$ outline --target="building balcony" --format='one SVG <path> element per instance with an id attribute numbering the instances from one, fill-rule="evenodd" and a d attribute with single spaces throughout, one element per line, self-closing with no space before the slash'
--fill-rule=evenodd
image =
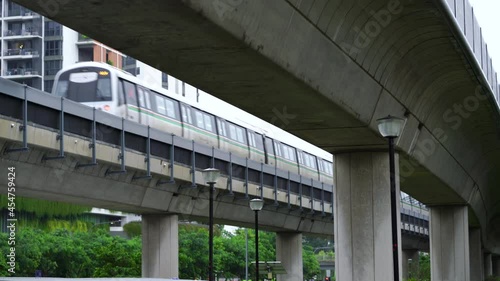
<path id="1" fill-rule="evenodd" d="M 76 42 L 77 46 L 81 48 L 82 47 L 88 48 L 89 47 L 94 47 L 92 46 L 96 43 L 95 42 L 93 39 L 86 36 L 82 34 L 79 34 L 78 37 L 78 41 Z"/>
<path id="2" fill-rule="evenodd" d="M 27 9 L 21 8 L 17 9 L 14 9 L 8 10 L 7 14 L 4 18 L 4 20 L 28 20 L 42 17 L 40 15 L 34 12 Z"/>
<path id="3" fill-rule="evenodd" d="M 14 59 L 21 58 L 19 59 L 30 58 L 38 58 L 39 54 L 38 50 L 32 49 L 9 49 L 3 52 L 5 59 Z"/>
<path id="4" fill-rule="evenodd" d="M 11 68 L 13 69 L 9 69 L 3 73 L 5 77 L 12 78 L 22 78 L 35 77 L 39 77 L 41 78 L 39 71 L 27 68 Z"/>
<path id="5" fill-rule="evenodd" d="M 38 31 L 24 30 L 5 30 L 3 36 L 4 34 L 5 39 L 14 39 L 31 37 L 32 38 L 42 38 L 39 32 Z"/>
<path id="6" fill-rule="evenodd" d="M 78 36 L 78 42 L 84 42 L 93 41 L 93 39 L 85 35 L 79 33 Z"/>

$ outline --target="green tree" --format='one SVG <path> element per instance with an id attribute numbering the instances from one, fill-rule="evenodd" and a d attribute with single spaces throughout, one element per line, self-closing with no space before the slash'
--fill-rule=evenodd
<path id="1" fill-rule="evenodd" d="M 310 246 L 304 244 L 302 253 L 303 263 L 303 275 L 304 279 L 309 280 L 313 278 L 316 275 L 320 274 L 320 265 L 314 253 L 314 249 Z"/>
<path id="2" fill-rule="evenodd" d="M 131 238 L 136 237 L 140 237 L 141 235 L 141 222 L 134 221 L 129 223 L 128 223 L 123 226 L 124 231 L 130 239 Z"/>
<path id="3" fill-rule="evenodd" d="M 200 278 L 207 279 L 208 273 L 207 269 L 208 267 L 208 230 L 205 228 L 197 226 L 185 225 L 179 225 L 179 265 L 180 279 L 193 279 Z"/>

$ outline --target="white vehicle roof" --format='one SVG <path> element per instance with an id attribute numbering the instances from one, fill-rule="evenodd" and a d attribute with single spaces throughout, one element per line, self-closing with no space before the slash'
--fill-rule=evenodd
<path id="1" fill-rule="evenodd" d="M 119 77 L 130 81 L 182 102 L 244 127 L 265 135 L 281 142 L 322 158 L 329 161 L 333 161 L 333 155 L 326 151 L 303 140 L 265 121 L 203 91 L 199 91 L 199 101 L 197 102 L 169 90 L 156 86 L 151 86 L 127 72 L 105 63 L 93 62 L 80 62 L 61 70 L 56 76 L 57 81 L 61 72 L 82 67 L 97 67 L 105 69 L 113 73 Z M 56 87 L 53 87 L 54 92 Z"/>

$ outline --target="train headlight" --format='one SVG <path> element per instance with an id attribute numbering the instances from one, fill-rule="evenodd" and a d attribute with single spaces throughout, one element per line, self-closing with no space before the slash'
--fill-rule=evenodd
<path id="1" fill-rule="evenodd" d="M 105 111 L 110 111 L 110 109 L 111 109 L 109 105 L 104 105 L 103 108 Z"/>

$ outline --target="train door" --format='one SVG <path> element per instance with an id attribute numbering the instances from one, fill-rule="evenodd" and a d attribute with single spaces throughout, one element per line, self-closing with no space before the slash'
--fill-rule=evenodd
<path id="1" fill-rule="evenodd" d="M 265 162 L 264 144 L 262 135 L 259 134 L 251 130 L 247 129 L 249 147 L 249 151 L 250 159 L 260 162 Z"/>
<path id="2" fill-rule="evenodd" d="M 194 127 L 192 114 L 192 110 L 190 106 L 185 104 L 181 103 L 181 109 L 182 127 L 183 137 L 189 139 L 193 139 L 192 132 L 192 131 Z"/>
<path id="3" fill-rule="evenodd" d="M 228 151 L 228 136 L 226 122 L 225 120 L 218 117 L 216 117 L 217 130 L 218 134 L 218 148 L 224 151 Z"/>
<path id="4" fill-rule="evenodd" d="M 266 164 L 274 166 L 275 164 L 276 166 L 276 156 L 274 150 L 273 140 L 271 138 L 267 137 L 265 137 L 265 141 L 266 157 Z"/>
<path id="5" fill-rule="evenodd" d="M 140 119 L 140 123 L 145 125 L 149 125 L 150 124 L 149 119 L 149 111 L 151 108 L 151 106 L 149 98 L 149 91 L 139 86 L 137 88 L 138 100 Z"/>
<path id="6" fill-rule="evenodd" d="M 138 105 L 138 100 L 137 95 L 136 88 L 135 84 L 132 83 L 122 79 L 123 83 L 126 105 L 126 119 L 137 122 L 141 122 L 140 119 L 140 111 Z"/>
<path id="7" fill-rule="evenodd" d="M 119 79 L 118 81 L 117 92 L 117 105 L 116 114 L 121 117 L 125 118 L 127 114 L 127 106 L 126 106 L 124 90 L 123 85 L 123 80 Z"/>

